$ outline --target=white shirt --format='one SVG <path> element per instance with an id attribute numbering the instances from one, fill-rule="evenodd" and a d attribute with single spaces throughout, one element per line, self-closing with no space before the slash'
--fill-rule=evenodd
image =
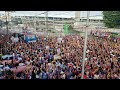
<path id="1" fill-rule="evenodd" d="M 62 40 L 62 43 L 64 43 L 64 40 Z"/>
<path id="2" fill-rule="evenodd" d="M 8 70 L 11 69 L 7 66 L 3 68 L 6 70 Z"/>
<path id="3" fill-rule="evenodd" d="M 46 38 L 43 39 L 46 40 Z"/>
<path id="4" fill-rule="evenodd" d="M 20 66 L 26 65 L 23 63 L 19 63 L 19 67 Z"/>
<path id="5" fill-rule="evenodd" d="M 23 56 L 23 52 L 21 52 L 21 56 Z"/>
<path id="6" fill-rule="evenodd" d="M 26 64 L 29 65 L 30 65 L 30 62 L 27 61 Z"/>
<path id="7" fill-rule="evenodd" d="M 30 60 L 31 63 L 34 61 Z"/>
<path id="8" fill-rule="evenodd" d="M 4 65 L 0 65 L 0 68 L 4 67 L 2 66 Z"/>
<path id="9" fill-rule="evenodd" d="M 49 50 L 49 46 L 46 46 L 46 49 Z"/>
<path id="10" fill-rule="evenodd" d="M 63 38 L 58 38 L 57 41 L 59 43 L 61 43 L 62 39 Z"/>
<path id="11" fill-rule="evenodd" d="M 19 49 L 21 49 L 21 46 L 19 46 Z"/>
<path id="12" fill-rule="evenodd" d="M 35 75 L 37 76 L 35 77 L 39 79 L 41 77 L 39 75 Z"/>
<path id="13" fill-rule="evenodd" d="M 0 68 L 0 71 L 2 71 L 4 70 Z"/>
<path id="14" fill-rule="evenodd" d="M 13 54 L 13 58 L 15 56 L 14 52 Z"/>
<path id="15" fill-rule="evenodd" d="M 86 61 L 88 58 L 85 58 Z"/>
<path id="16" fill-rule="evenodd" d="M 100 65 L 96 65 L 99 67 L 100 67 Z"/>
<path id="17" fill-rule="evenodd" d="M 64 74 L 60 77 L 63 79 L 65 79 L 65 74 Z"/>
<path id="18" fill-rule="evenodd" d="M 89 50 L 87 50 L 86 53 L 89 53 Z"/>
<path id="19" fill-rule="evenodd" d="M 18 60 L 21 61 L 23 59 L 20 57 L 18 57 Z"/>
<path id="20" fill-rule="evenodd" d="M 99 79 L 99 75 L 94 75 L 94 79 Z"/>
<path id="21" fill-rule="evenodd" d="M 58 47 L 57 52 L 59 55 L 61 51 L 60 52 L 60 48 L 59 49 Z"/>
<path id="22" fill-rule="evenodd" d="M 15 38 L 12 36 L 11 39 L 12 40 Z"/>
<path id="23" fill-rule="evenodd" d="M 60 66 L 60 63 L 58 62 L 56 62 L 56 66 Z"/>

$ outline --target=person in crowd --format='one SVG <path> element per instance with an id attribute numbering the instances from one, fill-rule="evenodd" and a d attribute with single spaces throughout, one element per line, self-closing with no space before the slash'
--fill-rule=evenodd
<path id="1" fill-rule="evenodd" d="M 0 77 L 4 79 L 54 79 L 80 79 L 81 77 L 83 54 L 84 42 L 84 38 L 78 35 L 69 35 L 62 37 L 62 38 L 61 42 L 57 37 L 46 37 L 41 36 L 36 42 L 26 43 L 22 41 L 15 43 L 9 42 L 11 43 L 9 46 L 5 47 L 7 53 L 9 53 L 14 56 L 12 60 L 2 60 L 0 63 Z M 120 54 L 120 40 L 116 39 L 116 41 L 114 42 L 106 38 L 94 37 L 94 33 L 91 32 L 92 35 L 88 38 L 87 45 L 86 57 L 85 62 L 85 68 L 84 79 L 120 79 L 119 69 L 120 65 L 119 59 L 118 58 Z"/>

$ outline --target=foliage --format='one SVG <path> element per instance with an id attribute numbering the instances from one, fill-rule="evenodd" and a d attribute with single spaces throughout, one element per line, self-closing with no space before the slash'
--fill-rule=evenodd
<path id="1" fill-rule="evenodd" d="M 21 18 L 16 18 L 12 20 L 12 23 L 16 24 L 14 25 L 22 24 L 22 22 Z"/>
<path id="2" fill-rule="evenodd" d="M 68 28 L 69 31 L 73 30 L 73 28 L 70 24 Z"/>
<path id="3" fill-rule="evenodd" d="M 4 27 L 6 24 L 7 23 L 1 20 L 0 21 L 0 27 Z"/>
<path id="4" fill-rule="evenodd" d="M 106 27 L 111 28 L 120 28 L 120 11 L 103 11 L 103 20 Z"/>

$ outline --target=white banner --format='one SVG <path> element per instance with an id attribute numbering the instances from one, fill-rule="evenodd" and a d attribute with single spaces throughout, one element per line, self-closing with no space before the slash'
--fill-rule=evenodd
<path id="1" fill-rule="evenodd" d="M 15 37 L 11 37 L 12 42 L 18 42 L 19 40 L 19 38 Z"/>
<path id="2" fill-rule="evenodd" d="M 35 38 L 35 35 L 28 35 L 28 39 L 32 39 Z"/>

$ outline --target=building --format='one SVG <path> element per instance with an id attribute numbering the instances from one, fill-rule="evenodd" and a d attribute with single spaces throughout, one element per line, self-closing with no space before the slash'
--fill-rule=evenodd
<path id="1" fill-rule="evenodd" d="M 94 28 L 99 27 L 97 28 L 101 27 L 100 28 L 104 27 L 103 20 L 103 16 L 93 16 L 95 17 L 91 16 L 89 18 L 89 24 L 91 28 Z M 87 18 L 85 17 L 81 17 L 80 19 L 80 23 L 81 25 L 85 25 L 87 21 Z"/>
<path id="2" fill-rule="evenodd" d="M 66 23 L 73 26 L 80 26 L 76 28 L 85 27 L 87 19 L 86 17 L 80 17 L 80 11 L 76 11 L 75 16 L 76 17 L 61 17 L 53 16 L 55 17 L 49 16 L 46 22 L 46 17 L 44 16 L 26 15 L 22 14 L 15 14 L 8 17 L 10 18 L 9 21 L 11 21 L 13 23 L 18 22 L 16 23 L 22 24 L 25 26 L 23 27 L 35 28 L 39 30 L 47 29 L 46 28 L 46 23 L 47 21 L 48 29 L 55 30 L 59 30 L 59 31 L 63 30 L 63 25 Z M 92 17 L 90 15 L 89 21 L 90 21 L 89 25 L 90 23 L 90 28 L 103 27 L 104 27 L 103 21 L 103 17 L 102 16 L 98 16 Z M 5 18 L 5 14 L 2 14 L 0 17 L 1 20 L 5 21 L 6 17 Z M 11 27 L 13 26 L 12 24 Z"/>
<path id="3" fill-rule="evenodd" d="M 79 24 L 80 26 L 80 11 L 75 11 L 75 16 L 74 21 L 75 19 L 74 27 L 78 26 Z"/>
<path id="4" fill-rule="evenodd" d="M 46 19 L 46 17 L 34 16 L 14 16 L 13 18 L 12 16 L 12 21 L 19 20 L 21 19 L 23 24 L 26 26 L 31 27 L 29 28 L 34 28 L 45 29 L 46 28 L 46 21 L 47 23 L 49 29 L 62 30 L 63 29 L 63 25 L 66 23 L 70 25 L 73 25 L 74 23 L 74 19 L 72 18 L 68 18 L 54 17 L 48 17 L 47 22 Z"/>
<path id="5" fill-rule="evenodd" d="M 0 14 L 0 20 L 4 21 L 5 23 L 7 18 L 7 22 L 8 20 L 10 22 L 12 17 L 11 17 L 10 13 L 5 12 L 5 14 L 1 13 L 3 14 Z"/>

